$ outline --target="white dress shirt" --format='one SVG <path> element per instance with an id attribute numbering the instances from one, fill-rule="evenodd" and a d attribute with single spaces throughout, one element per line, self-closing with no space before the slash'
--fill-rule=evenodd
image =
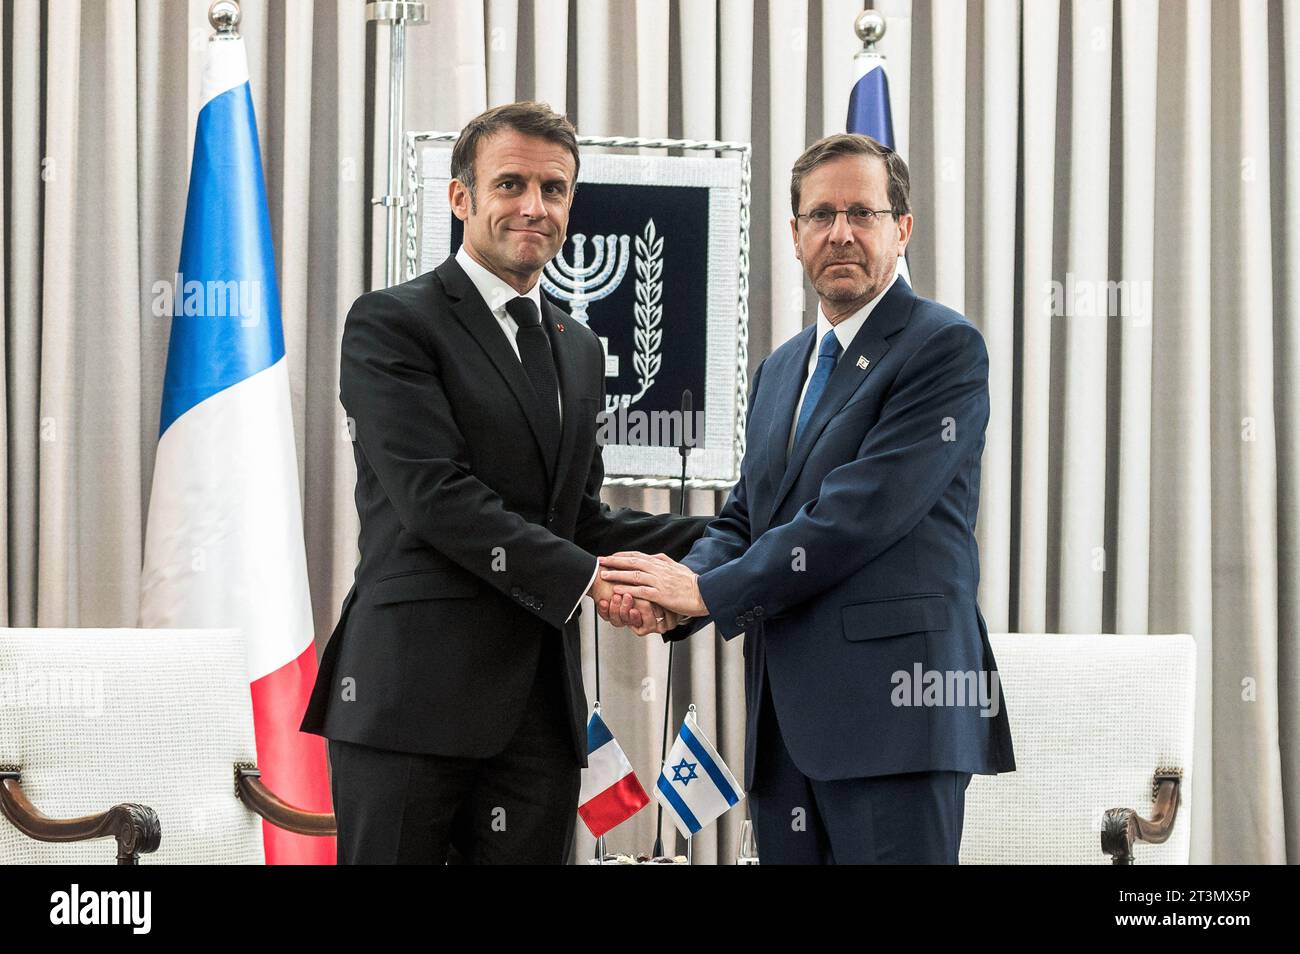
<path id="1" fill-rule="evenodd" d="M 518 324 L 506 309 L 506 304 L 517 297 L 524 297 L 532 301 L 540 317 L 544 314 L 538 281 L 522 295 L 506 282 L 473 259 L 462 244 L 456 254 L 456 260 L 470 279 L 495 318 L 516 356 L 520 357 L 517 341 Z M 595 581 L 600 567 L 597 561 L 583 596 Z M 581 603 L 581 595 L 567 619 L 571 620 Z M 561 400 L 560 405 L 561 424 L 563 411 Z"/>
<path id="2" fill-rule="evenodd" d="M 535 282 L 529 290 L 521 295 L 509 284 L 473 259 L 462 245 L 456 254 L 456 259 L 471 280 L 497 321 L 517 358 L 521 356 L 517 344 L 518 324 L 506 309 L 506 304 L 517 297 L 523 297 L 533 302 L 538 311 L 539 317 L 544 316 L 540 292 L 540 282 Z M 562 424 L 562 399 L 559 403 Z"/>
<path id="3" fill-rule="evenodd" d="M 819 304 L 816 330 L 802 388 L 796 406 L 787 443 L 787 458 L 792 451 L 795 433 L 804 399 L 817 363 L 820 343 L 828 331 L 834 330 L 840 346 L 840 360 L 844 357 L 854 338 L 878 303 L 889 290 L 897 279 L 896 273 L 894 279 L 874 298 L 852 315 L 832 326 L 822 307 Z"/>

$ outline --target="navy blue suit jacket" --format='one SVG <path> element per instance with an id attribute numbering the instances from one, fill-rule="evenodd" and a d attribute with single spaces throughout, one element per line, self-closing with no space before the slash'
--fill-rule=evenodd
<path id="1" fill-rule="evenodd" d="M 718 631 L 727 640 L 744 633 L 747 709 L 746 786 L 751 788 L 763 681 L 767 679 L 787 751 L 805 776 L 825 780 L 938 770 L 991 774 L 1015 770 L 1012 743 L 994 658 L 976 599 L 979 571 L 975 534 L 981 456 L 989 413 L 987 352 L 980 332 L 959 313 L 915 295 L 901 276 L 881 299 L 840 359 L 803 435 L 786 458 L 788 439 L 816 335 L 813 325 L 766 357 L 754 375 L 741 476 L 720 513 L 682 562 L 699 574 L 700 591 Z M 707 621 L 699 619 L 668 634 L 667 639 L 684 638 Z M 989 705 L 980 706 L 980 679 Z"/>

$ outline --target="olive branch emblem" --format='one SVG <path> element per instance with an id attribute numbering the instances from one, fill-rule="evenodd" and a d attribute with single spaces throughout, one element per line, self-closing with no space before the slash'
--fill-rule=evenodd
<path id="1" fill-rule="evenodd" d="M 637 374 L 638 389 L 635 394 L 609 395 L 607 401 L 610 410 L 620 405 L 626 407 L 642 398 L 654 383 L 662 365 L 662 272 L 663 268 L 662 253 L 664 238 L 657 234 L 654 219 L 649 219 L 641 234 L 635 238 L 635 267 L 637 276 L 635 286 L 635 317 L 633 366 Z"/>

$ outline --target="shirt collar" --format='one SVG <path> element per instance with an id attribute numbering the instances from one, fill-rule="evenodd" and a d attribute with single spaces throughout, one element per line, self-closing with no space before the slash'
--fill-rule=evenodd
<path id="1" fill-rule="evenodd" d="M 834 330 L 842 351 L 847 351 L 853 340 L 875 307 L 888 292 L 898 277 L 897 272 L 892 280 L 878 295 L 849 317 L 832 326 L 820 305 L 818 310 L 816 340 L 820 342 L 828 331 Z M 814 345 L 814 354 L 818 346 Z"/>
<path id="2" fill-rule="evenodd" d="M 516 297 L 520 297 L 518 292 L 505 281 L 472 258 L 462 243 L 456 254 L 456 259 L 494 315 L 499 318 L 505 314 L 505 304 Z M 537 308 L 539 315 L 544 315 L 540 293 L 540 282 L 534 282 L 533 286 L 521 296 L 532 301 Z"/>

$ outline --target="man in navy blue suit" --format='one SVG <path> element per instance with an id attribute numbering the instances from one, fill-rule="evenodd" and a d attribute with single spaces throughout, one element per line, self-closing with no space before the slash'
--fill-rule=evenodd
<path id="1" fill-rule="evenodd" d="M 663 555 L 626 553 L 602 559 L 603 575 L 624 594 L 600 605 L 601 614 L 618 624 L 636 596 L 693 619 L 664 635 L 682 639 L 710 620 L 726 640 L 744 633 L 747 711 L 746 782 L 762 863 L 957 863 L 969 777 L 1015 770 L 1012 743 L 995 662 L 976 599 L 979 572 L 975 528 L 984 433 L 989 414 L 987 351 L 979 331 L 959 313 L 915 295 L 896 267 L 912 233 L 908 172 L 901 157 L 866 136 L 843 134 L 819 140 L 795 162 L 791 184 L 793 247 L 821 301 L 817 321 L 765 358 L 754 375 L 741 476 L 720 513 L 680 564 Z"/>

